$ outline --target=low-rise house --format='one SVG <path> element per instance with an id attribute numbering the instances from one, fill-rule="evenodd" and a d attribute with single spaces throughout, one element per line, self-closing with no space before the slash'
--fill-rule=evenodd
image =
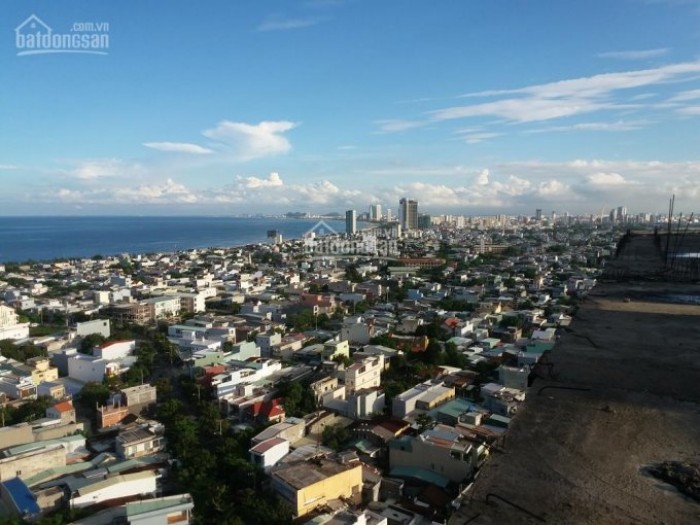
<path id="1" fill-rule="evenodd" d="M 123 403 L 132 414 L 136 415 L 140 415 L 144 410 L 155 406 L 157 399 L 157 390 L 155 386 L 148 384 L 143 384 L 132 387 L 124 388 L 120 391 Z"/>
<path id="2" fill-rule="evenodd" d="M 392 413 L 395 417 L 404 418 L 416 409 L 427 411 L 455 397 L 455 389 L 444 385 L 443 381 L 429 381 L 419 384 L 395 397 L 392 402 Z"/>
<path id="3" fill-rule="evenodd" d="M 20 376 L 10 373 L 5 373 L 0 376 L 0 392 L 3 392 L 9 399 L 35 399 L 37 396 L 37 388 L 29 376 Z"/>
<path id="4" fill-rule="evenodd" d="M 358 503 L 361 497 L 363 483 L 362 476 L 362 468 L 359 462 L 344 464 L 326 457 L 308 461 L 302 461 L 294 463 L 287 463 L 274 467 L 271 471 L 272 487 L 292 508 L 295 516 L 301 517 L 322 506 L 331 500 L 343 498 Z"/>
<path id="5" fill-rule="evenodd" d="M 153 454 L 160 451 L 164 448 L 163 427 L 158 425 L 149 424 L 120 432 L 115 439 L 115 449 L 120 458 L 127 459 Z"/>
<path id="6" fill-rule="evenodd" d="M 450 482 L 460 483 L 472 475 L 475 468 L 488 453 L 484 445 L 466 439 L 452 428 L 444 425 L 438 425 L 433 429 L 427 430 L 415 437 L 403 436 L 389 443 L 390 476 L 395 477 L 415 478 L 433 483 L 444 488 Z"/>
<path id="7" fill-rule="evenodd" d="M 279 462 L 279 460 L 288 454 L 290 449 L 290 443 L 285 439 L 278 437 L 274 437 L 255 444 L 249 451 L 251 463 L 263 469 L 267 472 Z"/>
<path id="8" fill-rule="evenodd" d="M 384 369 L 384 356 L 380 354 L 374 357 L 370 357 L 354 363 L 345 369 L 345 384 L 348 394 L 358 390 L 380 387 L 381 382 L 381 373 Z"/>
<path id="9" fill-rule="evenodd" d="M 495 383 L 488 383 L 481 386 L 481 394 L 484 400 L 482 405 L 492 412 L 502 416 L 511 416 L 517 412 L 519 405 L 525 400 L 525 392 L 511 388 L 506 388 L 505 386 Z"/>
<path id="10" fill-rule="evenodd" d="M 19 322 L 19 315 L 15 312 L 14 308 L 4 305 L 0 305 L 0 340 L 6 339 L 19 340 L 25 339 L 29 337 L 29 323 L 27 322 L 23 323 Z"/>
<path id="11" fill-rule="evenodd" d="M 102 503 L 129 497 L 140 496 L 150 497 L 155 495 L 158 489 L 159 474 L 154 469 L 131 473 L 111 475 L 101 479 L 80 478 L 80 483 L 70 484 L 71 493 L 69 499 L 70 508 L 83 508 Z"/>
<path id="12" fill-rule="evenodd" d="M 93 350 L 93 356 L 101 359 L 116 360 L 132 355 L 136 347 L 136 343 L 135 340 L 122 340 L 120 341 L 110 341 L 104 343 Z"/>
<path id="13" fill-rule="evenodd" d="M 21 478 L 15 477 L 0 483 L 0 499 L 11 515 L 17 516 L 25 520 L 36 520 L 41 513 L 41 509 L 35 500 L 34 495 Z"/>
<path id="14" fill-rule="evenodd" d="M 76 421 L 76 412 L 71 400 L 67 400 L 58 403 L 46 409 L 46 416 L 49 418 L 57 419 L 64 423 L 72 423 Z"/>
<path id="15" fill-rule="evenodd" d="M 270 426 L 265 429 L 251 439 L 252 446 L 275 437 L 283 439 L 292 444 L 304 437 L 306 425 L 304 419 L 289 417 L 283 421 Z"/>
<path id="16" fill-rule="evenodd" d="M 272 399 L 267 401 L 258 401 L 248 406 L 244 412 L 244 420 L 255 422 L 261 424 L 279 423 L 285 419 L 286 415 L 281 399 Z"/>
<path id="17" fill-rule="evenodd" d="M 110 338 L 110 321 L 107 319 L 97 319 L 89 321 L 76 323 L 76 336 L 83 337 L 94 334 L 100 335 L 106 339 Z M 109 302 L 108 298 L 107 302 Z"/>
<path id="18" fill-rule="evenodd" d="M 142 499 L 115 506 L 85 518 L 72 522 L 72 525 L 96 525 L 106 523 L 117 523 L 127 525 L 187 525 L 192 522 L 194 503 L 190 494 L 175 495 L 157 498 Z"/>

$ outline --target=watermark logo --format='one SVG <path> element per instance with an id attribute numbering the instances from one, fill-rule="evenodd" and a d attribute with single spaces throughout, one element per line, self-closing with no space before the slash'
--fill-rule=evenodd
<path id="1" fill-rule="evenodd" d="M 373 233 L 363 233 L 352 236 L 344 236 L 339 234 L 322 219 L 304 234 L 303 250 L 306 254 L 321 257 L 346 256 L 350 255 L 365 256 L 392 256 L 398 254 L 398 246 L 396 239 L 385 239 L 379 238 Z"/>
<path id="2" fill-rule="evenodd" d="M 338 235 L 337 231 L 334 229 L 324 221 L 320 220 L 311 228 L 303 235 L 307 239 L 315 239 L 316 237 L 330 235 Z"/>
<path id="3" fill-rule="evenodd" d="M 74 53 L 107 55 L 109 46 L 109 24 L 105 22 L 75 22 L 66 33 L 56 32 L 34 13 L 15 28 L 15 42 L 18 56 L 59 53 Z"/>

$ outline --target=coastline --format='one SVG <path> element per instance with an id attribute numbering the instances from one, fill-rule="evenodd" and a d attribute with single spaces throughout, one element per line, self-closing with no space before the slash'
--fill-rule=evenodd
<path id="1" fill-rule="evenodd" d="M 58 217 L 0 217 L 0 264 L 36 262 L 51 262 L 59 260 L 114 256 L 123 254 L 142 255 L 157 253 L 172 253 L 197 249 L 230 249 L 258 245 L 271 245 L 275 242 L 267 236 L 268 230 L 277 230 L 283 237 L 283 242 L 298 241 L 321 220 L 341 234 L 344 229 L 344 221 L 330 218 L 246 217 L 216 216 L 62 216 Z"/>

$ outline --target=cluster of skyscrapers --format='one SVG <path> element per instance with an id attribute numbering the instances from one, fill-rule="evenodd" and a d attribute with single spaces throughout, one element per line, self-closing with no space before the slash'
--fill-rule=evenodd
<path id="1" fill-rule="evenodd" d="M 382 214 L 382 204 L 370 204 L 368 214 L 363 214 L 358 218 L 361 220 L 367 220 L 371 222 L 379 222 L 398 225 L 401 231 L 409 231 L 430 226 L 430 215 L 420 215 L 418 212 L 418 201 L 406 198 L 401 198 L 399 202 L 399 210 L 397 219 L 393 217 L 391 208 L 386 208 L 386 213 Z M 353 235 L 357 232 L 357 226 L 358 216 L 356 210 L 347 210 L 345 214 L 346 226 L 346 234 Z"/>

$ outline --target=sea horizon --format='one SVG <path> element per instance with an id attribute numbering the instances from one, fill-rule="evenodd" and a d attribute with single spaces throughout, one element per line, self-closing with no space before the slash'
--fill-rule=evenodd
<path id="1" fill-rule="evenodd" d="M 320 218 L 291 218 L 283 216 L 254 216 L 248 217 L 225 215 L 138 215 L 47 215 L 43 216 L 0 216 L 0 263 L 51 260 L 127 254 L 168 253 L 183 250 L 232 247 L 271 242 L 267 235 L 268 230 L 276 230 L 287 240 L 302 238 Z M 339 233 L 344 231 L 344 220 L 324 218 L 325 223 Z"/>

